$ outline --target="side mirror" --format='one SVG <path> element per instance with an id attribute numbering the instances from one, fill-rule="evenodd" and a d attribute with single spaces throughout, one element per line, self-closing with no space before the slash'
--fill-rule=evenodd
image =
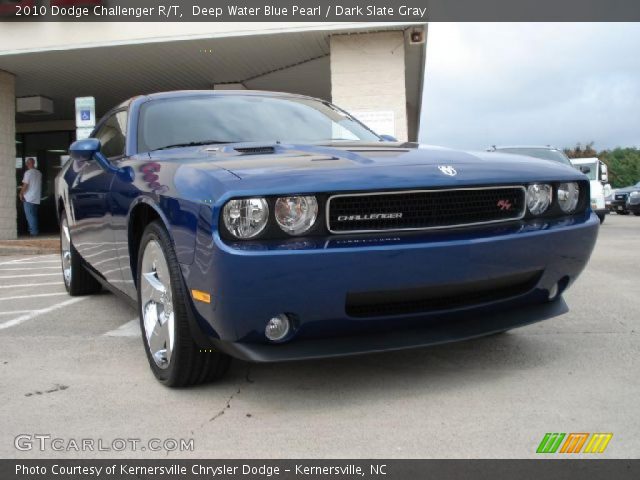
<path id="1" fill-rule="evenodd" d="M 579 169 L 582 173 L 586 174 L 590 173 L 591 169 L 589 166 L 587 166 L 583 165 L 579 167 Z"/>
<path id="2" fill-rule="evenodd" d="M 605 184 L 608 183 L 608 171 L 607 164 L 606 166 L 603 162 L 601 165 L 601 176 L 600 181 Z"/>
<path id="3" fill-rule="evenodd" d="M 100 152 L 101 145 L 99 140 L 94 138 L 87 138 L 85 139 L 79 140 L 71 144 L 69 151 L 72 158 L 77 159 L 89 159 L 93 157 L 97 152 Z"/>
<path id="4" fill-rule="evenodd" d="M 390 135 L 380 135 L 380 137 L 383 141 L 390 142 L 397 142 L 398 140 L 394 137 Z"/>
<path id="5" fill-rule="evenodd" d="M 100 141 L 95 138 L 86 138 L 75 142 L 71 145 L 69 150 L 71 158 L 78 160 L 90 160 L 91 158 L 95 158 L 101 168 L 108 172 L 116 174 L 120 174 L 124 173 L 121 169 L 114 166 L 108 160 L 100 151 L 101 147 Z M 125 177 L 129 179 L 130 175 L 127 171 Z"/>

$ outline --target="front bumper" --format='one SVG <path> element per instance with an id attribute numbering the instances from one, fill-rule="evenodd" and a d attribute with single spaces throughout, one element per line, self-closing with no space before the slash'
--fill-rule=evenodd
<path id="1" fill-rule="evenodd" d="M 199 228 L 194 264 L 182 267 L 187 287 L 211 292 L 211 304 L 193 302 L 200 327 L 219 349 L 237 357 L 257 361 L 289 360 L 371 352 L 434 344 L 480 336 L 557 316 L 567 310 L 562 301 L 547 303 L 549 292 L 559 281 L 562 289 L 574 281 L 586 264 L 595 243 L 599 222 L 590 212 L 575 217 L 514 223 L 475 229 L 400 235 L 392 233 L 355 237 L 340 236 L 318 239 L 293 239 L 288 242 L 226 245 L 210 228 Z M 473 304 L 429 311 L 387 315 L 355 316 L 347 314 L 346 297 L 353 293 L 439 288 L 445 285 L 468 284 L 535 271 L 539 272 L 534 285 L 522 294 Z M 295 333 L 285 343 L 271 344 L 264 337 L 265 322 L 278 313 L 287 313 L 295 319 Z"/>
<path id="2" fill-rule="evenodd" d="M 626 199 L 619 200 L 615 199 L 613 200 L 612 200 L 609 206 L 609 210 L 612 212 L 625 211 L 627 211 L 627 204 Z"/>
<path id="3" fill-rule="evenodd" d="M 568 308 L 564 300 L 560 298 L 556 301 L 531 306 L 527 309 L 480 315 L 467 315 L 461 318 L 431 322 L 423 326 L 403 329 L 344 336 L 330 339 L 322 338 L 303 339 L 284 344 L 265 344 L 221 341 L 217 339 L 213 340 L 214 346 L 221 351 L 239 359 L 256 362 L 268 362 L 306 360 L 375 353 L 436 345 L 480 337 L 533 323 L 558 316 L 567 312 Z"/>

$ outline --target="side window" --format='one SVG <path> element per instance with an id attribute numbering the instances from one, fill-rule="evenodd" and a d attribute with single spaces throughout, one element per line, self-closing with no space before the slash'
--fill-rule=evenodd
<path id="1" fill-rule="evenodd" d="M 95 134 L 95 138 L 99 139 L 101 143 L 101 150 L 104 156 L 108 158 L 124 155 L 125 151 L 125 135 L 127 123 L 127 111 L 120 111 L 110 116 Z"/>

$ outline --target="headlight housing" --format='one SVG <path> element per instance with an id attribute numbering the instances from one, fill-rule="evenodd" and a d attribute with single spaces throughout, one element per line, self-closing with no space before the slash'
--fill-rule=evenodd
<path id="1" fill-rule="evenodd" d="M 241 239 L 248 239 L 253 238 L 260 234 L 267 226 L 269 215 L 269 208 L 267 202 L 264 198 L 249 198 L 245 199 L 237 199 L 231 200 L 224 205 L 222 217 L 226 228 L 234 237 Z"/>
<path id="2" fill-rule="evenodd" d="M 309 231 L 313 226 L 316 220 L 318 212 L 318 203 L 315 196 L 289 196 L 278 198 L 275 203 L 275 219 L 280 228 L 285 232 L 291 235 L 300 235 Z"/>
<path id="3" fill-rule="evenodd" d="M 532 184 L 527 187 L 526 202 L 527 200 L 527 207 L 530 213 L 534 215 L 542 215 L 549 207 L 552 200 L 552 186 L 548 184 Z"/>
<path id="4" fill-rule="evenodd" d="M 579 200 L 580 190 L 577 182 L 570 182 L 566 183 L 562 183 L 558 185 L 557 194 L 558 203 L 561 209 L 565 213 L 572 213 L 576 210 Z"/>
<path id="5" fill-rule="evenodd" d="M 630 197 L 633 197 L 640 196 L 640 191 L 633 191 L 630 193 Z"/>

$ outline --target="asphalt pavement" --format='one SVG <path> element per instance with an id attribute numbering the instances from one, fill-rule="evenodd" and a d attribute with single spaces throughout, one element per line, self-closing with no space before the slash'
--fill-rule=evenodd
<path id="1" fill-rule="evenodd" d="M 72 299 L 65 293 L 57 255 L 0 256 L 0 458 L 180 458 L 530 458 L 546 432 L 608 432 L 614 435 L 601 458 L 638 458 L 640 447 L 640 217 L 608 215 L 591 260 L 581 277 L 564 296 L 571 310 L 564 316 L 497 336 L 429 348 L 340 359 L 276 364 L 251 364 L 235 360 L 227 377 L 215 384 L 173 391 L 155 382 L 143 351 L 136 312 L 110 293 Z"/>

